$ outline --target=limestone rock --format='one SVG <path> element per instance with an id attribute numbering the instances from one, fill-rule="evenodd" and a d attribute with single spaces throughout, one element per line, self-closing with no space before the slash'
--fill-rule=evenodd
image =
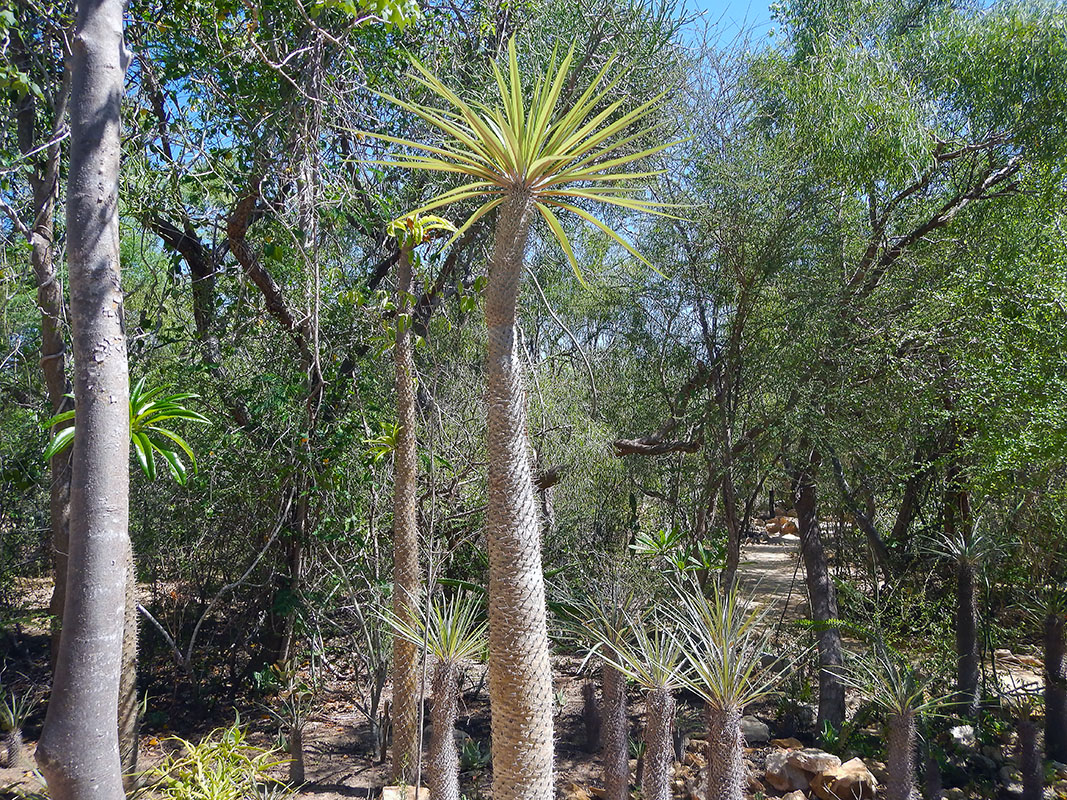
<path id="1" fill-rule="evenodd" d="M 799 790 L 795 790 L 786 794 L 782 796 L 780 800 L 808 800 L 807 795 L 803 791 Z"/>
<path id="2" fill-rule="evenodd" d="M 797 751 L 790 751 L 788 755 L 788 762 L 798 768 L 812 774 L 820 774 L 839 767 L 842 761 L 836 756 L 815 748 L 805 748 Z"/>
<path id="3" fill-rule="evenodd" d="M 804 744 L 794 737 L 789 737 L 787 738 L 783 738 L 773 739 L 771 742 L 772 745 L 781 749 L 793 750 L 794 749 L 804 749 Z"/>
<path id="4" fill-rule="evenodd" d="M 382 789 L 381 800 L 430 800 L 430 793 L 428 788 L 424 787 L 420 787 L 416 797 L 415 787 L 409 786 L 387 786 Z"/>
<path id="5" fill-rule="evenodd" d="M 811 788 L 820 800 L 876 800 L 878 781 L 860 758 L 855 758 L 832 769 L 824 771 L 816 776 L 811 783 Z"/>
<path id="6" fill-rule="evenodd" d="M 753 716 L 744 716 L 741 720 L 741 731 L 746 743 L 749 745 L 768 743 L 770 739 L 770 730 L 767 724 Z"/>
<path id="7" fill-rule="evenodd" d="M 788 761 L 792 751 L 776 750 L 767 754 L 765 769 L 765 777 L 767 782 L 776 789 L 784 792 L 807 789 L 811 779 L 811 775 Z"/>

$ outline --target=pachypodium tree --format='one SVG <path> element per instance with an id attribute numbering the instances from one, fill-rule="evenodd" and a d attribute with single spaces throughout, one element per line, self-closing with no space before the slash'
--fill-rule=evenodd
<path id="1" fill-rule="evenodd" d="M 127 573 L 122 554 L 129 550 L 128 515 L 129 380 L 120 270 L 118 196 L 121 143 L 120 107 L 129 55 L 123 38 L 124 4 L 121 0 L 88 0 L 78 4 L 71 50 L 70 141 L 66 219 L 76 407 L 79 424 L 74 434 L 66 602 L 50 701 L 36 757 L 55 800 L 122 800 L 124 796 L 117 727 Z"/>
<path id="2" fill-rule="evenodd" d="M 675 692 L 685 685 L 684 675 L 686 664 L 680 643 L 673 630 L 671 619 L 649 617 L 627 625 L 626 633 L 612 631 L 610 625 L 596 625 L 590 628 L 591 636 L 598 640 L 604 662 L 635 682 L 645 693 L 646 709 L 644 768 L 641 783 L 642 797 L 648 800 L 670 800 L 674 747 L 673 735 L 676 707 Z"/>
<path id="3" fill-rule="evenodd" d="M 489 624 L 494 796 L 502 800 L 539 800 L 553 793 L 553 700 L 538 508 L 526 427 L 525 394 L 517 349 L 516 314 L 525 252 L 534 216 L 540 214 L 579 273 L 572 246 L 555 213 L 566 209 L 599 228 L 629 252 L 644 261 L 630 243 L 576 202 L 588 201 L 646 213 L 666 214 L 662 206 L 630 186 L 657 173 L 622 171 L 625 167 L 669 148 L 671 142 L 639 147 L 660 125 L 650 119 L 659 106 L 662 95 L 627 111 L 625 98 L 610 99 L 619 77 L 609 78 L 617 64 L 608 60 L 582 94 L 562 109 L 560 99 L 573 62 L 573 50 L 538 78 L 531 94 L 521 79 L 514 39 L 509 43 L 506 73 L 492 65 L 499 96 L 491 106 L 467 102 L 416 60 L 414 80 L 453 110 L 443 110 L 382 95 L 387 100 L 415 114 L 445 136 L 446 142 L 431 145 L 375 133 L 376 138 L 417 152 L 378 163 L 404 168 L 457 175 L 469 181 L 438 195 L 412 213 L 421 213 L 473 199 L 484 201 L 457 230 L 457 237 L 492 210 L 497 211 L 486 293 L 488 442 L 487 536 L 489 553 Z"/>
<path id="4" fill-rule="evenodd" d="M 454 226 L 437 216 L 412 216 L 390 224 L 389 233 L 396 238 L 400 249 L 397 270 L 394 358 L 397 423 L 394 456 L 393 565 L 393 614 L 412 625 L 419 618 L 420 577 L 416 493 L 418 475 L 413 338 L 411 313 L 415 249 L 436 234 L 455 231 Z M 415 784 L 419 771 L 420 747 L 419 723 L 420 697 L 418 683 L 418 648 L 410 640 L 401 636 L 394 638 L 392 675 L 393 691 L 393 730 L 392 779 L 394 783 Z"/>
<path id="5" fill-rule="evenodd" d="M 735 587 L 725 592 L 717 586 L 707 587 L 711 597 L 698 587 L 679 589 L 680 601 L 676 616 L 676 623 L 690 670 L 686 677 L 687 686 L 705 701 L 708 730 L 708 783 L 706 793 L 707 800 L 742 800 L 747 782 L 741 721 L 745 706 L 769 696 L 788 668 L 788 664 L 764 666 L 763 654 L 770 651 L 770 627 L 761 625 L 761 614 L 751 601 L 741 597 Z"/>
<path id="6" fill-rule="evenodd" d="M 428 780 L 432 798 L 443 800 L 460 800 L 459 765 L 454 733 L 460 695 L 459 686 L 459 671 L 464 661 L 481 655 L 485 648 L 487 627 L 482 610 L 474 597 L 457 595 L 447 600 L 437 600 L 430 605 L 428 618 L 417 617 L 413 623 L 393 613 L 386 618 L 399 638 L 418 648 L 424 647 L 435 660 L 432 682 L 433 704 L 431 713 L 432 731 L 429 759 Z"/>

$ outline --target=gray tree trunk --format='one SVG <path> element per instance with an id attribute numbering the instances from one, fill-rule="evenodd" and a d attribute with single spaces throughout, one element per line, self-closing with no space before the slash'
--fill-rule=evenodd
<path id="1" fill-rule="evenodd" d="M 289 778 L 291 784 L 297 787 L 301 786 L 305 781 L 306 777 L 303 741 L 303 724 L 294 726 L 290 731 L 289 738 L 289 753 L 290 757 Z"/>
<path id="2" fill-rule="evenodd" d="M 819 528 L 815 479 L 809 468 L 800 471 L 793 479 L 794 504 L 797 511 L 801 550 L 806 573 L 806 580 L 811 606 L 812 618 L 819 623 L 838 618 L 838 607 L 835 587 L 831 578 Z M 844 686 L 839 676 L 843 668 L 843 650 L 840 632 L 837 628 L 829 627 L 818 633 L 818 650 L 820 664 L 818 722 L 820 730 L 827 721 L 835 728 L 840 728 L 845 718 L 845 697 Z"/>
<path id="3" fill-rule="evenodd" d="M 417 464 L 414 371 L 408 297 L 412 280 L 411 247 L 405 244 L 399 257 L 397 279 L 397 326 L 394 352 L 398 431 L 394 462 L 394 483 L 393 554 L 394 558 L 393 613 L 411 625 L 418 619 L 420 591 L 416 496 Z M 419 718 L 420 706 L 417 645 L 399 636 L 394 636 L 392 677 L 393 693 L 393 727 L 392 780 L 394 784 L 414 785 L 417 781 L 421 751 Z"/>
<path id="4" fill-rule="evenodd" d="M 1018 721 L 1018 764 L 1023 784 L 1022 800 L 1042 800 L 1044 795 L 1044 770 L 1038 738 L 1038 725 L 1035 719 L 1026 712 Z"/>
<path id="5" fill-rule="evenodd" d="M 675 717 L 676 701 L 669 690 L 659 689 L 648 693 L 646 697 L 647 714 L 646 719 L 644 765 L 642 785 L 642 800 L 671 800 L 671 779 L 673 775 L 673 729 Z"/>
<path id="6" fill-rule="evenodd" d="M 54 800 L 122 800 L 124 796 L 116 719 L 121 668 L 128 534 L 129 388 L 119 261 L 118 190 L 120 151 L 120 103 L 128 54 L 123 39 L 123 0 L 83 0 L 78 4 L 72 54 L 71 127 L 67 209 L 66 215 L 77 421 L 72 460 L 70 541 L 63 628 L 50 701 L 36 756 Z"/>
<path id="7" fill-rule="evenodd" d="M 121 763 L 126 791 L 132 791 L 138 784 L 138 774 L 140 706 L 137 693 L 137 675 L 139 632 L 139 616 L 137 608 L 139 600 L 135 556 L 129 539 L 127 539 L 125 559 L 126 579 L 123 626 L 122 659 L 117 720 L 119 736 Z"/>
<path id="8" fill-rule="evenodd" d="M 540 519 L 526 429 L 526 402 L 515 330 L 516 311 L 523 266 L 523 256 L 534 209 L 529 196 L 516 190 L 498 209 L 493 257 L 490 262 L 486 300 L 488 342 L 487 381 L 488 452 L 487 535 L 489 557 L 489 678 L 493 764 L 493 797 L 497 800 L 545 800 L 553 795 L 553 689 L 548 637 L 544 579 L 541 560 Z"/>
<path id="9" fill-rule="evenodd" d="M 915 713 L 909 710 L 906 714 L 892 714 L 889 719 L 889 728 L 887 762 L 886 800 L 917 800 L 918 794 L 916 783 L 916 728 Z"/>
<path id="10" fill-rule="evenodd" d="M 743 800 L 748 777 L 744 759 L 744 741 L 741 729 L 741 708 L 719 709 L 709 705 L 706 710 L 708 723 L 708 777 L 707 800 Z"/>
<path id="11" fill-rule="evenodd" d="M 429 787 L 432 800 L 460 800 L 459 767 L 454 731 L 458 710 L 459 689 L 455 666 L 447 661 L 439 661 L 435 667 L 432 683 L 433 702 L 431 711 L 432 733 L 429 757 Z"/>
<path id="12" fill-rule="evenodd" d="M 604 712 L 602 761 L 603 763 L 606 800 L 629 800 L 630 795 L 629 744 L 629 730 L 627 709 L 626 678 L 619 670 L 605 663 L 602 666 L 602 692 Z"/>

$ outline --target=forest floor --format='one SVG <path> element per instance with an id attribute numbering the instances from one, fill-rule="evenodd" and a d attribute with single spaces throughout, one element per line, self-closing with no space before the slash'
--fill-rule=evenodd
<path id="1" fill-rule="evenodd" d="M 388 767 L 377 760 L 369 720 L 356 709 L 352 700 L 361 689 L 347 680 L 336 679 L 326 683 L 305 733 L 306 782 L 295 796 L 301 800 L 335 800 L 378 797 L 388 778 Z M 557 795 L 568 800 L 591 800 L 602 786 L 600 756 L 587 749 L 583 716 L 582 685 L 595 677 L 577 656 L 554 655 L 557 749 Z M 798 563 L 798 542 L 794 535 L 765 536 L 746 544 L 740 571 L 740 583 L 769 612 L 763 620 L 789 639 L 790 622 L 808 615 L 803 566 Z M 471 665 L 466 674 L 466 691 L 458 723 L 459 737 L 468 744 L 462 777 L 463 790 L 468 800 L 490 797 L 491 773 L 488 763 L 489 709 L 482 665 Z M 176 735 L 195 741 L 216 726 L 232 723 L 234 706 L 216 700 L 197 708 L 194 702 L 186 703 L 186 712 L 161 723 L 144 725 L 141 746 L 141 767 L 150 769 L 178 746 L 170 737 Z M 700 705 L 696 698 L 682 696 L 678 708 L 678 730 L 692 735 L 675 783 L 676 797 L 688 800 L 702 796 L 693 792 L 703 747 Z M 25 654 L 20 672 L 42 686 L 47 681 L 47 632 L 23 630 L 21 640 Z M 238 700 L 235 707 L 257 745 L 268 746 L 277 742 L 277 727 L 253 700 Z M 769 725 L 772 737 L 797 736 L 811 745 L 812 733 L 805 723 L 783 723 L 782 708 L 770 702 L 748 711 Z M 40 788 L 39 777 L 27 769 L 0 769 L 0 799 L 31 795 Z M 22 594 L 26 619 L 47 605 L 48 587 L 34 585 Z M 639 692 L 631 688 L 629 711 L 633 738 L 639 740 L 644 709 Z M 1033 680 L 1041 665 L 1030 658 L 1017 664 L 1008 658 L 998 665 Z M 746 753 L 755 776 L 760 776 L 767 751 L 758 747 Z M 31 752 L 42 721 L 39 713 L 27 727 L 27 752 Z M 760 796 L 766 788 L 754 782 L 748 797 Z"/>

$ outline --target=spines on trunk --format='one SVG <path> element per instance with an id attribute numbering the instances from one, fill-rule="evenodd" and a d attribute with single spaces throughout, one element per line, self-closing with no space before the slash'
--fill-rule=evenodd
<path id="1" fill-rule="evenodd" d="M 121 762 L 125 789 L 130 793 L 137 787 L 139 780 L 138 771 L 140 710 L 137 693 L 137 676 L 139 635 L 138 594 L 136 563 L 131 543 L 127 540 L 126 565 L 126 582 L 122 650 L 122 667 L 117 714 Z"/>
<path id="2" fill-rule="evenodd" d="M 1038 738 L 1038 726 L 1036 720 L 1028 713 L 1024 711 L 1018 722 L 1018 763 L 1023 785 L 1022 800 L 1042 800 L 1044 787 L 1044 770 Z"/>
<path id="3" fill-rule="evenodd" d="M 915 711 L 909 710 L 903 713 L 890 715 L 888 723 L 889 729 L 888 741 L 886 795 L 887 800 L 917 800 L 918 796 L 916 784 L 916 730 Z"/>
<path id="4" fill-rule="evenodd" d="M 460 800 L 458 756 L 455 741 L 454 732 L 458 709 L 458 698 L 459 690 L 455 667 L 451 662 L 441 660 L 436 664 L 432 681 L 433 698 L 431 711 L 432 729 L 428 776 L 431 798 L 435 800 Z"/>
<path id="5" fill-rule="evenodd" d="M 420 588 L 416 498 L 417 461 L 415 423 L 414 367 L 410 327 L 402 316 L 409 310 L 408 297 L 412 281 L 411 248 L 405 244 L 398 262 L 398 313 L 394 354 L 398 425 L 394 464 L 394 570 L 393 613 L 407 624 L 413 624 L 419 613 Z M 421 746 L 419 719 L 420 705 L 417 645 L 397 635 L 394 639 L 392 678 L 393 682 L 393 731 L 392 778 L 394 783 L 415 784 L 418 777 Z"/>
<path id="6" fill-rule="evenodd" d="M 647 715 L 646 719 L 644 765 L 642 785 L 643 800 L 671 800 L 671 778 L 673 774 L 673 731 L 676 703 L 669 689 L 658 689 L 648 693 L 646 697 Z"/>
<path id="7" fill-rule="evenodd" d="M 545 800 L 553 795 L 553 692 L 540 542 L 540 514 L 535 492 L 526 429 L 525 393 L 517 349 L 515 321 L 523 255 L 534 210 L 530 197 L 517 189 L 498 209 L 494 248 L 486 294 L 486 317 L 488 337 L 487 382 L 488 459 L 487 536 L 489 555 L 489 671 L 493 764 L 493 797 L 497 800 Z"/>
<path id="8" fill-rule="evenodd" d="M 303 729 L 302 725 L 296 725 L 289 732 L 289 748 L 290 762 L 289 775 L 290 783 L 298 787 L 304 783 L 306 778 L 303 738 Z"/>
<path id="9" fill-rule="evenodd" d="M 628 800 L 630 796 L 629 769 L 629 731 L 627 707 L 626 678 L 619 670 L 605 662 L 602 667 L 602 693 L 604 709 L 603 747 L 602 754 L 606 800 Z"/>
<path id="10" fill-rule="evenodd" d="M 1065 658 L 1065 618 L 1062 611 L 1052 611 L 1046 615 L 1044 622 L 1045 716 L 1045 749 L 1047 757 L 1062 763 L 1067 763 L 1067 658 Z"/>
<path id="11" fill-rule="evenodd" d="M 708 723 L 708 777 L 707 800 L 743 800 L 747 777 L 747 771 L 744 761 L 744 741 L 741 729 L 741 708 L 719 708 L 708 705 L 706 714 Z"/>
<path id="12" fill-rule="evenodd" d="M 975 600 L 975 566 L 968 560 L 962 557 L 957 566 L 957 600 L 956 635 L 958 666 L 957 682 L 958 702 L 964 714 L 973 716 L 978 710 L 979 661 L 977 627 L 977 614 Z"/>

